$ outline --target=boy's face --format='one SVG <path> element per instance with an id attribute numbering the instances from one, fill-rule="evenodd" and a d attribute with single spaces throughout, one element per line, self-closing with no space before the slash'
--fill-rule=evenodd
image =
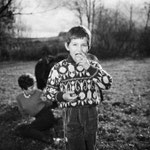
<path id="1" fill-rule="evenodd" d="M 27 90 L 24 90 L 27 95 L 32 95 L 34 92 L 35 86 L 34 85 L 29 87 L 28 86 Z"/>
<path id="2" fill-rule="evenodd" d="M 71 56 L 76 63 L 78 63 L 83 56 L 84 58 L 89 49 L 88 42 L 87 38 L 85 37 L 83 38 L 72 39 L 69 44 L 65 43 L 66 48 L 70 53 Z"/>

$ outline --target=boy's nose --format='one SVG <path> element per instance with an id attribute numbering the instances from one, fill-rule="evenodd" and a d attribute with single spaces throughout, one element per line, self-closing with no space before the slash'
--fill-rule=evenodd
<path id="1" fill-rule="evenodd" d="M 82 50 L 82 46 L 79 45 L 77 48 L 77 51 L 81 52 Z"/>

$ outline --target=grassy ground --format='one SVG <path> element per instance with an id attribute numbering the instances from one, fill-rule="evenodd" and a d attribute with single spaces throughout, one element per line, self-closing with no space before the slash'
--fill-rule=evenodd
<path id="1" fill-rule="evenodd" d="M 101 64 L 105 70 L 111 74 L 113 78 L 113 83 L 112 88 L 108 91 L 104 91 L 104 101 L 99 107 L 99 123 L 97 141 L 97 146 L 99 150 L 146 150 L 150 149 L 150 66 L 150 59 L 140 60 L 141 61 L 133 60 L 120 60 L 102 61 Z M 29 139 L 22 139 L 15 136 L 13 130 L 17 124 L 21 122 L 21 117 L 18 111 L 15 106 L 15 98 L 20 90 L 17 84 L 17 79 L 22 72 L 27 72 L 34 73 L 35 62 L 5 62 L 0 64 L 0 150 L 55 150 L 64 149 L 64 147 L 59 146 L 55 148 L 33 140 Z"/>

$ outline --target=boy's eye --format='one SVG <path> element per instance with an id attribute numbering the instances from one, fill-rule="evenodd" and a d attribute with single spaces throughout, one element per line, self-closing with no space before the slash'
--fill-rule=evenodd
<path id="1" fill-rule="evenodd" d="M 89 46 L 86 44 L 81 45 L 84 47 L 85 47 Z"/>
<path id="2" fill-rule="evenodd" d="M 34 86 L 32 86 L 27 89 L 29 90 L 33 90 Z"/>
<path id="3" fill-rule="evenodd" d="M 74 42 L 73 46 L 77 46 L 76 42 L 75 44 Z"/>

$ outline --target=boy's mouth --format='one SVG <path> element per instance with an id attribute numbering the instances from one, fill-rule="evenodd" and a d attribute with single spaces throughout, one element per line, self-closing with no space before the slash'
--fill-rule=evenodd
<path id="1" fill-rule="evenodd" d="M 75 54 L 76 60 L 76 64 L 79 64 L 80 60 L 82 59 L 83 55 L 82 53 L 77 53 Z"/>

